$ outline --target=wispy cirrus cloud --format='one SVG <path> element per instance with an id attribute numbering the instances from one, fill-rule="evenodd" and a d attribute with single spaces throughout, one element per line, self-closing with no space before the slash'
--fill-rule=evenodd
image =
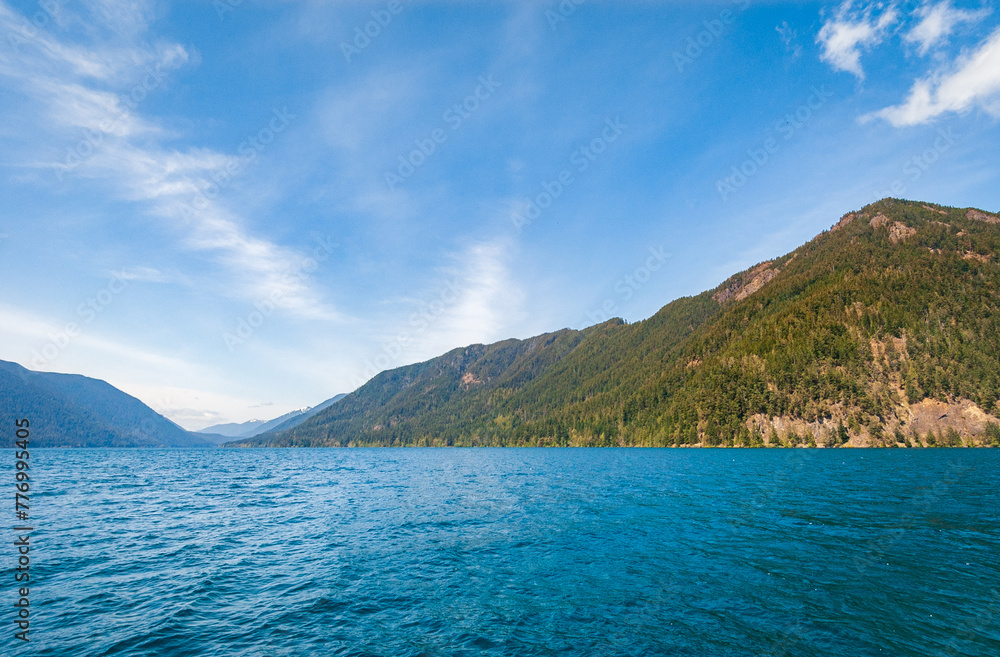
<path id="1" fill-rule="evenodd" d="M 260 155 L 262 147 L 255 150 L 250 158 L 194 147 L 178 151 L 165 146 L 172 134 L 155 119 L 141 114 L 139 103 L 171 73 L 197 60 L 183 45 L 150 38 L 148 26 L 154 14 L 152 3 L 117 0 L 92 0 L 83 3 L 76 14 L 63 5 L 51 20 L 59 23 L 58 34 L 38 27 L 0 0 L 0 29 L 13 36 L 0 44 L 0 78 L 36 108 L 31 158 L 11 163 L 14 167 L 51 169 L 60 181 L 70 176 L 106 183 L 118 197 L 137 203 L 147 214 L 162 218 L 182 248 L 203 253 L 228 271 L 232 280 L 223 287 L 232 295 L 244 297 L 250 302 L 263 298 L 280 298 L 280 306 L 300 318 L 338 320 L 341 315 L 325 304 L 320 293 L 311 287 L 308 277 L 289 275 L 301 270 L 302 253 L 250 233 L 244 220 L 218 200 L 219 180 L 231 181 L 234 171 L 240 173 Z M 38 161 L 39 153 L 59 152 L 60 148 L 67 154 L 53 161 Z M 267 129 L 271 116 L 262 118 L 262 129 Z"/>
<path id="2" fill-rule="evenodd" d="M 152 267 L 138 266 L 111 273 L 112 274 L 116 273 L 124 280 L 128 281 L 156 283 L 175 283 L 179 282 L 189 284 L 185 277 L 181 274 L 164 272 Z"/>
<path id="3" fill-rule="evenodd" d="M 802 52 L 802 48 L 798 41 L 798 34 L 796 30 L 790 26 L 787 21 L 783 21 L 782 24 L 776 26 L 775 29 L 778 33 L 788 52 L 790 52 L 794 58 L 800 57 Z"/>
<path id="4" fill-rule="evenodd" d="M 817 36 L 817 41 L 822 49 L 820 58 L 836 70 L 848 72 L 863 80 L 865 76 L 860 61 L 862 51 L 878 44 L 882 41 L 889 27 L 893 25 L 899 17 L 899 13 L 894 6 L 871 5 L 859 11 L 853 9 L 854 0 L 848 0 L 840 6 L 835 17 L 826 21 Z"/>
<path id="5" fill-rule="evenodd" d="M 946 113 L 967 111 L 978 107 L 996 116 L 1000 116 L 1000 27 L 972 52 L 964 54 L 923 79 L 916 81 L 903 104 L 889 107 L 865 116 L 863 120 L 881 118 L 898 127 L 916 125 L 926 123 Z"/>
<path id="6" fill-rule="evenodd" d="M 510 268 L 512 246 L 504 237 L 490 241 L 471 245 L 459 256 L 455 275 L 461 290 L 457 303 L 442 317 L 441 330 L 435 336 L 439 351 L 447 345 L 457 345 L 503 339 L 523 318 L 524 292 L 516 282 Z"/>
<path id="7" fill-rule="evenodd" d="M 384 300 L 391 319 L 389 332 L 376 331 L 382 344 L 357 363 L 353 379 L 353 386 L 361 385 L 380 371 L 431 358 L 462 345 L 488 343 L 509 337 L 526 317 L 523 306 L 525 295 L 511 270 L 511 241 L 505 237 L 470 244 L 450 256 L 451 264 L 440 269 L 436 285 L 415 295 Z"/>
<path id="8" fill-rule="evenodd" d="M 23 362 L 30 365 L 35 369 L 54 369 L 47 364 L 32 366 L 32 352 L 55 335 L 66 331 L 66 326 L 50 319 L 0 302 L 0 335 L 8 346 L 13 346 L 15 352 L 20 352 Z M 171 356 L 166 356 L 115 340 L 104 338 L 82 329 L 70 341 L 73 348 L 81 347 L 89 352 L 101 354 L 107 362 L 117 362 L 140 363 L 145 367 L 174 372 L 194 371 L 198 369 L 196 365 Z"/>
<path id="9" fill-rule="evenodd" d="M 952 7 L 950 0 L 944 0 L 937 3 L 926 2 L 915 14 L 920 20 L 903 36 L 906 41 L 917 45 L 919 55 L 925 55 L 933 47 L 945 41 L 953 32 L 958 25 L 965 22 L 977 22 L 989 14 L 991 10 L 967 11 Z"/>

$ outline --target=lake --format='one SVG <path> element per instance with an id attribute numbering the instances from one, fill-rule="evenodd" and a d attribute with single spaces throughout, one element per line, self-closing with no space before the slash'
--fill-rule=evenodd
<path id="1" fill-rule="evenodd" d="M 516 655 L 837 655 L 1000 655 L 1000 450 L 762 450 L 520 449 L 66 450 L 32 450 L 31 644 L 13 640 L 11 541 L 4 539 L 4 646 L 14 645 L 13 655 L 105 656 Z"/>

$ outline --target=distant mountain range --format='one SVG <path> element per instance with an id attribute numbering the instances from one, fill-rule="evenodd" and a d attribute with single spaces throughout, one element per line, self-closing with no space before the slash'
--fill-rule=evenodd
<path id="1" fill-rule="evenodd" d="M 382 372 L 356 391 L 267 421 L 220 425 L 196 433 L 185 430 L 104 381 L 76 375 L 37 372 L 0 360 L 0 426 L 13 427 L 16 419 L 29 418 L 33 447 L 355 446 L 451 445 L 628 446 L 871 446 L 1000 445 L 1000 214 L 887 199 L 843 216 L 832 228 L 790 253 L 735 275 L 713 290 L 669 303 L 651 318 L 631 324 L 616 318 L 580 331 L 566 329 L 531 338 L 458 348 L 429 361 Z M 15 432 L 0 433 L 0 446 L 12 446 Z"/>
<path id="2" fill-rule="evenodd" d="M 189 432 L 155 412 L 140 401 L 103 381 L 79 375 L 38 372 L 30 371 L 15 363 L 0 360 L 0 427 L 8 428 L 0 433 L 0 446 L 12 447 L 15 439 L 13 428 L 17 419 L 26 418 L 30 421 L 30 446 L 38 447 L 210 447 L 214 444 L 198 434 Z"/>
<path id="3" fill-rule="evenodd" d="M 429 361 L 382 372 L 346 398 L 290 428 L 283 427 L 232 442 L 229 446 L 549 445 L 556 446 L 859 446 L 1000 445 L 1000 215 L 980 210 L 887 199 L 843 216 L 832 228 L 790 253 L 737 274 L 715 289 L 670 303 L 652 317 L 629 325 L 618 318 L 580 331 L 563 330 L 528 339 L 459 348 Z"/>
<path id="4" fill-rule="evenodd" d="M 220 444 L 234 438 L 247 438 L 272 431 L 289 429 L 296 426 L 346 396 L 345 394 L 339 394 L 313 407 L 307 407 L 295 410 L 268 421 L 256 419 L 241 423 L 228 423 L 209 426 L 195 433 L 206 434 L 209 440 Z"/>
<path id="5" fill-rule="evenodd" d="M 299 409 L 269 421 L 254 420 L 240 424 L 221 424 L 196 432 L 189 432 L 154 411 L 137 399 L 100 380 L 79 375 L 31 371 L 15 363 L 0 360 L 0 426 L 14 427 L 16 420 L 27 418 L 30 422 L 30 445 L 40 447 L 213 447 L 237 438 L 252 437 L 266 431 L 291 429 L 346 396 L 341 394 L 325 401 L 315 407 Z M 14 434 L 12 430 L 4 434 L 0 433 L 0 448 L 13 446 Z"/>

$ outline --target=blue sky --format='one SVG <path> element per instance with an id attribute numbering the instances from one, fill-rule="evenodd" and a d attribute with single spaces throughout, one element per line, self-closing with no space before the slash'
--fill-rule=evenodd
<path id="1" fill-rule="evenodd" d="M 41 3 L 0 1 L 0 357 L 39 370 L 81 373 L 107 380 L 188 428 L 274 416 L 354 389 L 377 371 L 429 358 L 455 347 L 592 324 L 609 315 L 641 320 L 675 298 L 712 288 L 736 271 L 789 251 L 832 224 L 844 213 L 887 195 L 1000 211 L 1000 6 L 995 2 L 424 2 L 348 2 L 45 0 Z"/>

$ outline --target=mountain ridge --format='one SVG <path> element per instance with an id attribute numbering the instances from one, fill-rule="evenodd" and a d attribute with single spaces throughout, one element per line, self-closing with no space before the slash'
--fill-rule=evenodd
<path id="1" fill-rule="evenodd" d="M 38 447 L 214 447 L 210 441 L 184 429 L 151 409 L 137 399 L 101 380 L 80 375 L 31 371 L 16 363 L 0 360 L 0 422 L 5 426 L 14 426 L 15 419 L 26 418 L 31 422 L 31 445 Z M 0 445 L 13 447 L 13 431 L 0 440 Z"/>
<path id="2" fill-rule="evenodd" d="M 305 407 L 294 410 L 270 420 L 263 420 L 255 419 L 241 423 L 227 423 L 209 426 L 196 432 L 208 436 L 213 436 L 209 439 L 217 443 L 219 438 L 249 438 L 264 433 L 286 429 L 296 426 L 307 419 L 343 398 L 347 394 L 338 394 L 312 407 Z"/>
<path id="3" fill-rule="evenodd" d="M 974 208 L 950 208 L 920 202 L 886 199 L 842 216 L 832 227 L 791 252 L 735 274 L 714 289 L 669 303 L 648 319 L 628 325 L 619 318 L 578 331 L 565 329 L 527 339 L 458 348 L 428 361 L 381 373 L 337 404 L 293 428 L 226 444 L 230 446 L 486 445 L 758 446 L 765 445 L 886 446 L 987 443 L 1000 441 L 996 427 L 1000 381 L 992 354 L 1000 353 L 1000 266 L 1000 216 Z"/>

